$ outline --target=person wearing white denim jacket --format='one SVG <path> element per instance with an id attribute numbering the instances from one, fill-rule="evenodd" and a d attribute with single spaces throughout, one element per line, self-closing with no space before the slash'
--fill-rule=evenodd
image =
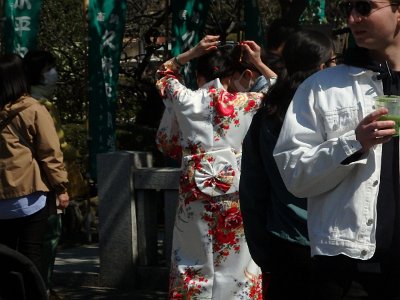
<path id="1" fill-rule="evenodd" d="M 288 190 L 296 196 L 308 198 L 308 225 L 312 256 L 317 255 L 332 256 L 342 254 L 356 259 L 367 260 L 373 256 L 375 250 L 376 208 L 380 177 L 382 144 L 377 144 L 364 153 L 358 159 L 347 164 L 342 163 L 348 158 L 361 152 L 363 147 L 357 139 L 355 130 L 359 123 L 364 122 L 372 116 L 382 115 L 375 111 L 373 96 L 383 95 L 382 83 L 378 78 L 378 73 L 372 71 L 344 65 L 327 69 L 308 78 L 298 89 L 288 110 L 281 133 L 274 151 L 274 156 Z M 383 128 L 390 127 L 389 123 L 380 123 Z M 379 130 L 393 134 L 392 129 Z M 376 143 L 384 142 L 385 138 L 381 138 Z"/>
<path id="2" fill-rule="evenodd" d="M 379 185 L 381 145 L 379 144 L 362 155 L 359 160 L 346 164 L 341 164 L 344 160 L 362 149 L 362 145 L 356 138 L 355 129 L 362 119 L 375 110 L 373 97 L 383 94 L 382 83 L 378 80 L 375 72 L 345 65 L 342 65 L 326 70 L 308 78 L 298 89 L 290 106 L 274 153 L 275 158 L 287 188 L 298 197 L 308 197 L 308 221 L 312 255 L 332 255 L 345 254 L 353 258 L 370 259 L 375 252 L 375 237 L 376 213 L 375 208 Z"/>
<path id="3" fill-rule="evenodd" d="M 398 246 L 399 235 L 393 234 L 393 240 L 378 257 L 376 249 L 384 239 L 377 241 L 377 236 L 382 237 L 377 228 L 393 229 L 392 233 L 398 233 L 399 217 L 398 169 L 399 143 L 398 137 L 394 137 L 394 121 L 378 121 L 379 116 L 387 114 L 387 109 L 375 109 L 373 97 L 385 94 L 400 94 L 400 37 L 398 33 L 400 26 L 400 15 L 398 4 L 387 0 L 382 2 L 366 1 L 345 1 L 341 6 L 345 13 L 357 45 L 366 52 L 370 63 L 377 66 L 379 71 L 387 69 L 387 77 L 364 64 L 357 67 L 345 64 L 319 72 L 308 78 L 298 89 L 288 110 L 274 153 L 275 160 L 288 190 L 298 197 L 308 198 L 308 227 L 311 250 L 314 262 L 314 288 L 310 299 L 339 299 L 354 292 L 356 282 L 363 293 L 373 299 L 400 299 L 400 289 L 395 287 L 400 280 L 400 252 Z M 391 212 L 389 208 L 379 209 L 378 196 L 382 205 L 389 194 L 396 212 Z M 397 167 L 390 170 L 397 183 L 388 179 L 382 170 L 388 171 L 387 164 Z M 392 216 L 393 222 L 387 227 L 383 216 Z M 387 187 L 391 189 L 388 194 L 385 190 Z M 378 211 L 382 214 L 378 219 Z"/>

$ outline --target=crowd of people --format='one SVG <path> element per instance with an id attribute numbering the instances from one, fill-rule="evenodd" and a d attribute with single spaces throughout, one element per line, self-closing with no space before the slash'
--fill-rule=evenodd
<path id="1" fill-rule="evenodd" d="M 389 110 L 374 107 L 374 97 L 384 95 L 400 95 L 400 3 L 388 1 L 342 1 L 340 8 L 346 19 L 356 45 L 345 50 L 343 63 L 336 66 L 337 56 L 332 38 L 321 32 L 293 27 L 284 42 L 269 49 L 270 63 L 263 57 L 261 48 L 252 41 L 243 41 L 233 46 L 220 45 L 218 36 L 206 36 L 193 48 L 167 61 L 159 68 L 157 86 L 166 106 L 157 135 L 157 145 L 165 154 L 181 161 L 179 200 L 174 228 L 169 291 L 170 299 L 400 299 L 400 290 L 396 284 L 400 279 L 399 137 L 395 135 L 395 121 L 381 119 Z M 196 72 L 199 88 L 195 91 L 185 87 L 180 71 L 192 58 L 198 61 Z"/>
<path id="2" fill-rule="evenodd" d="M 383 95 L 400 95 L 400 4 L 392 0 L 347 0 L 339 3 L 356 45 L 345 50 L 343 63 L 336 65 L 336 50 L 332 38 L 324 32 L 285 25 L 282 20 L 276 21 L 268 34 L 266 51 L 253 41 L 244 40 L 237 43 L 222 43 L 218 35 L 207 35 L 194 47 L 164 62 L 157 71 L 157 88 L 166 106 L 156 136 L 157 146 L 164 154 L 180 162 L 179 198 L 174 226 L 168 299 L 213 299 L 217 300 L 244 299 L 270 300 L 289 299 L 400 299 L 400 193 L 399 138 L 396 134 L 394 121 L 380 118 L 388 114 L 387 108 L 375 108 L 374 98 Z M 31 51 L 23 58 L 15 54 L 1 55 L 0 63 L 0 244 L 18 251 L 30 260 L 42 279 L 47 296 L 51 294 L 54 259 L 61 232 L 60 212 L 68 206 L 70 194 L 75 192 L 69 184 L 75 159 L 69 156 L 57 113 L 50 101 L 57 79 L 54 57 L 47 51 Z M 195 61 L 197 90 L 186 87 L 182 75 L 183 67 L 190 61 Z"/>

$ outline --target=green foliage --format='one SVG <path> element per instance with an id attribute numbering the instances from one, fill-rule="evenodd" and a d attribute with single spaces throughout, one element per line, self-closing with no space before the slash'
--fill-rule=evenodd
<path id="1" fill-rule="evenodd" d="M 322 9 L 326 6 L 322 7 L 321 6 L 321 1 L 317 0 L 311 0 L 307 1 L 309 2 L 308 6 L 303 13 L 300 19 L 301 23 L 304 24 L 311 25 L 322 24 L 327 22 L 326 18 L 322 18 L 321 14 L 323 16 Z"/>
<path id="2" fill-rule="evenodd" d="M 154 134 L 162 114 L 163 104 L 154 85 L 155 71 L 160 63 L 166 59 L 170 54 L 166 46 L 170 40 L 171 14 L 165 5 L 171 1 L 159 0 L 127 0 L 127 7 L 126 26 L 121 63 L 117 105 L 117 145 L 119 150 L 147 150 L 157 154 L 154 143 Z M 87 117 L 88 113 L 87 82 L 87 36 L 85 16 L 82 0 L 43 0 L 38 48 L 49 50 L 56 56 L 60 79 L 56 93 L 55 100 L 63 122 L 66 135 L 66 140 L 77 148 L 81 154 L 82 169 L 86 169 L 88 156 L 87 147 Z M 244 24 L 242 7 L 245 0 L 212 0 L 206 26 L 206 33 L 240 34 Z M 258 0 L 259 6 L 263 21 L 263 26 L 268 27 L 273 20 L 280 17 L 282 9 L 280 0 Z M 332 29 L 344 28 L 344 23 L 338 11 L 338 0 L 326 0 L 326 22 L 332 25 Z M 165 37 L 166 41 L 158 40 L 157 37 Z M 138 51 L 130 51 L 136 47 Z"/>
<path id="3" fill-rule="evenodd" d="M 83 4 L 82 0 L 43 0 L 39 35 L 38 40 L 38 48 L 47 50 L 53 53 L 57 59 L 57 68 L 60 78 L 56 92 L 56 103 L 61 115 L 61 119 L 65 122 L 81 122 L 86 119 L 88 103 L 87 101 L 86 66 L 87 51 L 86 40 L 85 20 L 83 12 Z"/>
<path id="4" fill-rule="evenodd" d="M 346 27 L 347 26 L 345 18 L 343 18 L 342 14 L 339 8 L 339 3 L 343 0 L 326 0 L 326 6 L 325 10 L 327 22 L 329 24 L 332 26 L 333 30 L 339 30 Z"/>
<path id="5" fill-rule="evenodd" d="M 78 156 L 78 164 L 80 165 L 80 169 L 82 174 L 86 174 L 88 165 L 88 158 L 89 152 L 88 154 L 87 139 L 87 125 L 82 123 L 69 123 L 63 125 L 63 130 L 65 134 L 65 138 L 67 143 L 71 145 L 78 150 L 79 155 Z"/>
<path id="6" fill-rule="evenodd" d="M 119 150 L 136 151 L 147 151 L 152 153 L 154 158 L 154 162 L 153 162 L 155 166 L 163 166 L 163 158 L 161 154 L 156 147 L 155 141 L 156 129 L 154 128 L 132 124 L 133 125 L 120 126 L 117 130 L 116 134 L 117 138 L 117 146 Z"/>
<path id="7" fill-rule="evenodd" d="M 278 0 L 259 0 L 259 7 L 261 15 L 263 16 L 265 29 L 266 28 L 270 25 L 273 20 L 279 18 L 281 14 L 281 8 Z"/>
<path id="8" fill-rule="evenodd" d="M 57 65 L 60 76 L 60 80 L 56 94 L 56 104 L 61 113 L 61 117 L 64 122 L 81 122 L 87 119 L 88 110 L 87 87 L 87 44 L 85 15 L 82 0 L 43 0 L 38 48 L 50 50 L 57 58 Z M 170 15 L 165 15 L 165 7 L 166 1 L 156 0 L 149 1 L 127 0 L 127 16 L 124 49 L 128 48 L 134 43 L 143 43 L 142 48 L 153 46 L 163 46 L 150 38 L 160 36 L 169 36 L 168 28 L 170 28 Z M 147 84 L 151 82 L 156 65 L 140 66 L 143 61 L 143 56 L 134 57 L 124 56 L 121 68 L 123 83 L 119 88 L 119 98 L 117 102 L 117 121 L 123 123 L 136 121 L 136 116 L 141 110 L 148 92 Z M 212 0 L 210 7 L 210 11 L 206 27 L 208 33 L 218 32 L 231 33 L 238 33 L 242 28 L 244 22 L 242 9 L 244 0 Z M 269 25 L 273 19 L 278 18 L 281 10 L 279 0 L 258 0 L 265 27 Z M 338 17 L 337 4 L 339 0 L 326 0 L 326 17 L 328 23 L 333 24 L 333 28 L 343 27 L 343 20 Z M 164 51 L 163 55 L 168 55 L 168 52 Z M 161 60 L 166 58 L 162 55 Z M 314 4 L 315 0 L 310 0 Z"/>
<path id="9" fill-rule="evenodd" d="M 148 151 L 156 151 L 155 140 L 156 129 L 148 127 L 135 125 L 130 125 L 122 126 L 117 129 L 117 142 L 119 150 L 125 150 Z"/>

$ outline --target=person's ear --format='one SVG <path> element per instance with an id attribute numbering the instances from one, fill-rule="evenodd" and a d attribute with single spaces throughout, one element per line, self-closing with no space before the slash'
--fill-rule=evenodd
<path id="1" fill-rule="evenodd" d="M 206 82 L 205 78 L 204 77 L 200 75 L 201 76 L 197 76 L 197 84 L 198 88 L 199 88 L 205 84 Z"/>
<path id="2" fill-rule="evenodd" d="M 319 70 L 322 70 L 329 67 L 330 66 L 328 66 L 324 63 L 322 63 L 321 65 L 320 63 Z"/>
<path id="3" fill-rule="evenodd" d="M 397 21 L 399 25 L 400 23 L 400 5 L 398 5 L 397 8 L 397 14 L 398 12 Z"/>
<path id="4" fill-rule="evenodd" d="M 253 73 L 250 69 L 246 69 L 244 72 L 244 73 L 243 77 L 247 80 L 248 80 L 252 79 Z"/>

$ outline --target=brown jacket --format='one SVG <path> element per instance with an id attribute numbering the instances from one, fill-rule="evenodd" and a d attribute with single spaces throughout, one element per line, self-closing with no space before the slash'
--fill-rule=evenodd
<path id="1" fill-rule="evenodd" d="M 68 184 L 67 173 L 64 168 L 63 157 L 60 147 L 59 139 L 57 135 L 53 121 L 47 109 L 36 100 L 31 97 L 23 96 L 15 103 L 6 105 L 0 113 L 0 121 L 4 120 L 9 114 L 23 106 L 29 106 L 14 117 L 11 121 L 0 133 L 0 199 L 5 199 L 23 196 L 30 194 L 37 191 L 47 191 L 52 190 L 59 194 L 65 192 Z"/>

